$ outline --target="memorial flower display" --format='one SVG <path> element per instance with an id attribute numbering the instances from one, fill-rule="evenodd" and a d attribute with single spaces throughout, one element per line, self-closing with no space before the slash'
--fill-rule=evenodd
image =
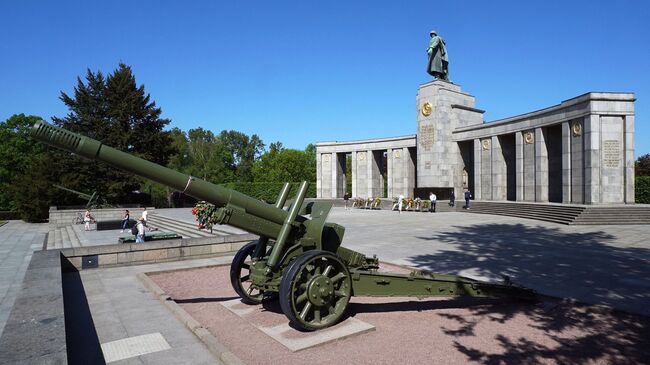
<path id="1" fill-rule="evenodd" d="M 213 204 L 208 203 L 204 201 L 200 201 L 192 209 L 192 215 L 196 216 L 196 220 L 198 223 L 197 227 L 199 230 L 204 228 L 211 229 L 213 225 L 217 223 L 215 218 L 217 209 Z"/>

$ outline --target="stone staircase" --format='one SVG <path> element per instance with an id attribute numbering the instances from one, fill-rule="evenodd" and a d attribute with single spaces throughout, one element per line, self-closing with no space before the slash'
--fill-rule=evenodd
<path id="1" fill-rule="evenodd" d="M 646 205 L 631 205 L 627 206 L 597 206 L 589 207 L 580 215 L 576 219 L 572 224 L 583 225 L 622 225 L 645 224 L 650 224 L 650 206 Z"/>
<path id="2" fill-rule="evenodd" d="M 572 224 L 576 219 L 586 209 L 584 206 L 543 204 L 528 203 L 506 202 L 471 201 L 469 210 L 462 209 L 464 202 L 463 200 L 461 204 L 457 204 L 457 211 L 471 213 L 501 215 L 532 219 L 562 224 Z"/>
<path id="3" fill-rule="evenodd" d="M 611 225 L 650 224 L 650 206 L 644 205 L 637 206 L 633 205 L 609 206 L 590 206 L 557 204 L 506 202 L 472 201 L 470 210 L 461 209 L 464 202 L 457 206 L 457 211 L 471 213 L 500 215 L 531 219 L 570 225 Z"/>
<path id="4" fill-rule="evenodd" d="M 80 247 L 82 246 L 74 226 L 69 225 L 69 226 L 51 229 L 48 234 L 46 249 L 60 249 L 65 248 Z"/>
<path id="5" fill-rule="evenodd" d="M 215 236 L 222 236 L 242 233 L 242 231 L 228 226 L 214 226 L 211 233 L 210 230 L 198 230 L 196 224 L 178 220 L 158 214 L 149 214 L 148 216 L 148 220 L 147 224 L 149 228 L 154 228 L 160 231 L 170 232 L 174 232 L 180 235 L 184 238 L 199 238 Z"/>

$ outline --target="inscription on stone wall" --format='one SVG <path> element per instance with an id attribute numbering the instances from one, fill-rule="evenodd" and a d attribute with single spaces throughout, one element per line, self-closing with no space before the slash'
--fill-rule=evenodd
<path id="1" fill-rule="evenodd" d="M 434 130 L 433 125 L 421 125 L 419 132 L 417 137 L 421 146 L 426 150 L 424 151 L 430 151 L 433 145 L 434 137 Z"/>
<path id="2" fill-rule="evenodd" d="M 604 167 L 611 168 L 618 168 L 620 165 L 621 154 L 620 143 L 618 140 L 604 140 L 603 143 L 603 163 Z"/>

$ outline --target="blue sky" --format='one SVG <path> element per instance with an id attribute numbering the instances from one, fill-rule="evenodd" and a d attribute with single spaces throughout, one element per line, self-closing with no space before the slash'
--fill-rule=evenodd
<path id="1" fill-rule="evenodd" d="M 476 98 L 476 107 L 486 110 L 485 119 L 491 121 L 551 106 L 589 91 L 627 91 L 636 92 L 636 156 L 650 152 L 650 1 L 405 1 L 168 1 L 22 1 L 0 2 L 3 27 L 0 38 L 0 121 L 18 112 L 46 117 L 64 116 L 68 111 L 58 98 L 61 91 L 71 93 L 78 77 L 88 69 L 110 73 L 121 61 L 131 66 L 137 78 L 175 126 L 185 130 L 199 126 L 218 132 L 226 128 L 259 135 L 267 145 L 280 140 L 286 147 L 301 148 L 315 141 L 347 140 L 415 134 L 415 95 L 419 84 L 432 80 L 425 72 L 429 30 L 435 29 L 447 40 L 451 79 Z"/>

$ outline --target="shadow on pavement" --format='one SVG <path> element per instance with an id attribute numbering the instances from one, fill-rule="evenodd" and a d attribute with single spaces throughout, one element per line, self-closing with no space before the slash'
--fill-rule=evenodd
<path id="1" fill-rule="evenodd" d="M 440 241 L 452 245 L 450 249 L 435 254 L 419 255 L 409 259 L 418 267 L 437 272 L 470 274 L 494 278 L 501 274 L 509 275 L 514 281 L 537 290 L 541 293 L 575 298 L 581 301 L 607 305 L 645 314 L 650 307 L 650 286 L 646 282 L 650 276 L 650 249 L 634 247 L 622 248 L 604 244 L 615 238 L 602 232 L 580 233 L 566 233 L 554 228 L 503 224 L 485 224 L 461 228 L 452 232 L 438 232 L 419 239 Z M 584 363 L 592 361 L 610 363 L 648 363 L 650 359 L 650 318 L 618 311 L 606 307 L 579 305 L 566 301 L 551 306 L 545 305 L 528 306 L 511 304 L 491 304 L 484 306 L 467 307 L 472 315 L 466 317 L 442 313 L 438 314 L 458 324 L 454 328 L 442 328 L 446 335 L 457 337 L 453 345 L 470 360 L 486 364 L 535 364 L 553 361 L 560 363 Z M 464 336 L 477 336 L 474 329 L 478 322 L 488 320 L 508 325 L 519 316 L 528 317 L 532 322 L 529 327 L 543 332 L 545 339 L 499 334 L 494 338 L 501 348 L 498 352 L 486 352 L 461 343 Z"/>

